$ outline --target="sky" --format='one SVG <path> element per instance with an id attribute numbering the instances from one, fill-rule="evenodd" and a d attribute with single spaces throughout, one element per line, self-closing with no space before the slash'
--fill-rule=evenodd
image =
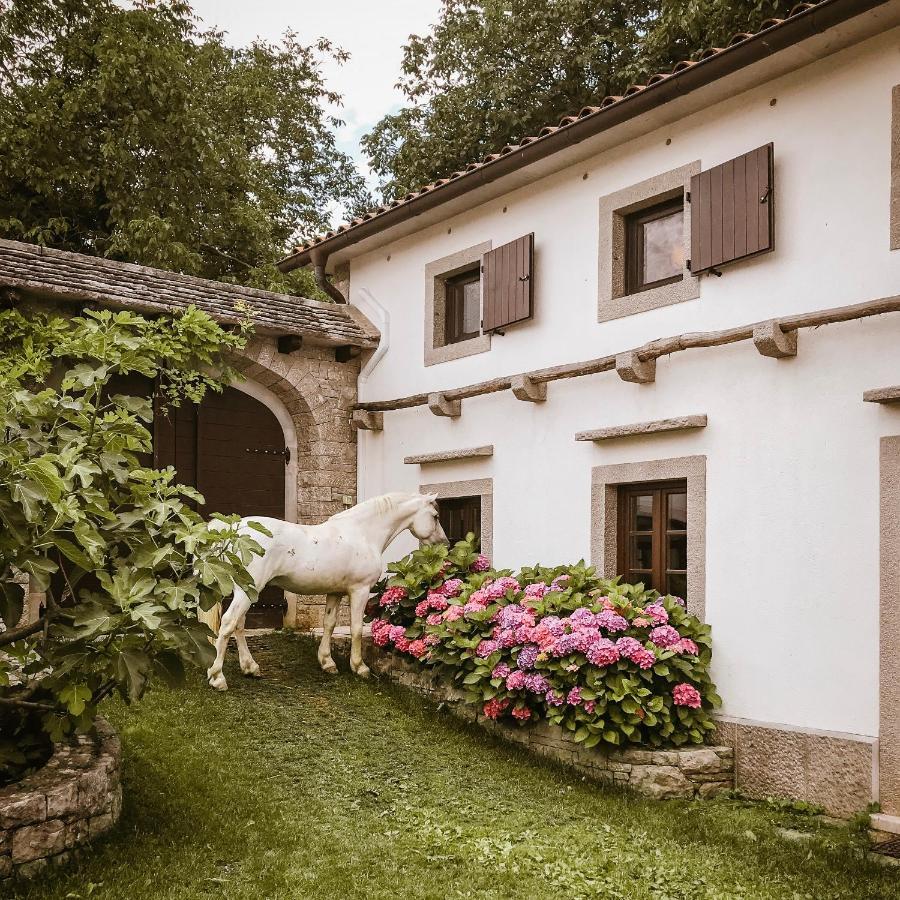
<path id="1" fill-rule="evenodd" d="M 351 59 L 341 66 L 331 63 L 323 67 L 329 87 L 344 96 L 344 106 L 337 113 L 347 123 L 337 134 L 339 147 L 353 158 L 372 187 L 374 182 L 360 150 L 360 138 L 387 113 L 395 111 L 402 105 L 402 94 L 393 88 L 400 75 L 403 45 L 411 33 L 423 34 L 438 17 L 441 0 L 293 0 L 193 0 L 192 5 L 205 24 L 227 31 L 226 39 L 234 46 L 246 45 L 257 37 L 274 42 L 288 29 L 295 30 L 302 42 L 312 44 L 319 36 L 327 37 L 351 54 Z"/>

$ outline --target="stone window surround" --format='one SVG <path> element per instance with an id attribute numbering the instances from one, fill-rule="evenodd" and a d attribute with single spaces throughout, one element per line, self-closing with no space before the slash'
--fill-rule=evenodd
<path id="1" fill-rule="evenodd" d="M 426 484 L 420 485 L 419 491 L 424 494 L 437 494 L 438 499 L 448 499 L 473 496 L 479 496 L 481 500 L 481 552 L 491 560 L 493 552 L 493 478 Z"/>
<path id="2" fill-rule="evenodd" d="M 687 484 L 688 536 L 688 610 L 702 621 L 705 617 L 706 455 L 691 456 L 596 466 L 592 468 L 591 554 L 592 562 L 603 577 L 612 578 L 616 576 L 618 548 L 618 486 L 627 484 L 685 479 Z"/>
<path id="3" fill-rule="evenodd" d="M 890 250 L 900 250 L 900 85 L 895 85 L 892 90 L 891 147 L 891 177 L 890 200 Z"/>
<path id="4" fill-rule="evenodd" d="M 451 344 L 443 344 L 446 309 L 446 280 L 480 263 L 484 254 L 491 250 L 492 244 L 487 241 L 428 263 L 425 268 L 425 294 L 424 365 L 429 366 L 489 351 L 491 344 L 491 334 L 480 334 L 473 338 Z"/>
<path id="5" fill-rule="evenodd" d="M 699 279 L 685 268 L 682 280 L 632 294 L 625 294 L 625 254 L 626 216 L 644 210 L 690 189 L 691 176 L 700 173 L 701 166 L 698 160 L 600 198 L 599 205 L 598 322 L 604 322 L 662 307 L 699 298 L 700 294 Z M 683 228 L 685 256 L 689 256 L 691 225 L 690 203 L 685 202 Z"/>
<path id="6" fill-rule="evenodd" d="M 900 834 L 900 663 L 897 658 L 900 645 L 900 569 L 897 564 L 900 554 L 900 435 L 882 437 L 880 443 L 880 538 L 879 542 L 880 570 L 879 684 L 879 800 L 884 814 L 878 818 L 887 820 L 876 826 Z"/>

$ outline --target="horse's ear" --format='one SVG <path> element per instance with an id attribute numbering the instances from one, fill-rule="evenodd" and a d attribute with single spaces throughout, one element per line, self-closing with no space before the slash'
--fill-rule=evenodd
<path id="1" fill-rule="evenodd" d="M 436 493 L 433 493 L 424 495 L 429 503 L 434 504 L 437 500 L 439 495 Z"/>

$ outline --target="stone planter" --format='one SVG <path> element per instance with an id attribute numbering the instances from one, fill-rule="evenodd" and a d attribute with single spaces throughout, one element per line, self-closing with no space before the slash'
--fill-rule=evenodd
<path id="1" fill-rule="evenodd" d="M 118 736 L 106 720 L 97 718 L 97 736 L 78 736 L 70 743 L 56 745 L 52 756 L 44 767 L 16 784 L 0 789 L 0 882 L 12 876 L 30 877 L 49 864 L 60 864 L 68 860 L 74 851 L 110 829 L 118 820 L 121 809 L 121 789 L 120 776 L 121 754 Z"/>
<path id="2" fill-rule="evenodd" d="M 601 782 L 626 786 L 644 795 L 661 799 L 686 799 L 710 797 L 721 791 L 734 788 L 734 753 L 730 747 L 692 745 L 686 748 L 601 750 L 595 747 L 587 749 L 572 739 L 572 733 L 544 721 L 521 726 L 490 720 L 475 706 L 464 701 L 462 693 L 427 670 L 396 654 L 382 651 L 367 636 L 364 640 L 364 657 L 372 671 L 445 707 L 460 719 L 476 723 L 486 730 L 539 755 L 559 762 L 581 774 Z M 349 640 L 343 636 L 334 636 L 334 649 L 343 655 L 349 653 Z"/>

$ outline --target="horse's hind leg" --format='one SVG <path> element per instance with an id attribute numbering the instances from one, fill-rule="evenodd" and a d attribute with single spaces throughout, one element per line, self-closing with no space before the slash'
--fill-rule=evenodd
<path id="1" fill-rule="evenodd" d="M 234 633 L 235 640 L 238 648 L 239 660 L 241 670 L 244 675 L 255 677 L 261 677 L 260 667 L 251 654 L 248 645 L 245 631 L 246 611 L 241 617 L 237 627 Z"/>
<path id="2" fill-rule="evenodd" d="M 209 684 L 216 689 L 223 691 L 227 689 L 227 683 L 222 672 L 225 655 L 230 638 L 244 618 L 252 603 L 250 599 L 242 589 L 235 586 L 233 599 L 222 619 L 215 644 L 216 652 L 216 657 L 214 662 L 207 672 Z"/>
<path id="3" fill-rule="evenodd" d="M 342 595 L 333 593 L 326 596 L 325 611 L 323 626 L 323 633 L 318 652 L 318 659 L 321 669 L 330 674 L 336 674 L 338 670 L 331 655 L 331 642 L 333 631 L 335 627 Z"/>

